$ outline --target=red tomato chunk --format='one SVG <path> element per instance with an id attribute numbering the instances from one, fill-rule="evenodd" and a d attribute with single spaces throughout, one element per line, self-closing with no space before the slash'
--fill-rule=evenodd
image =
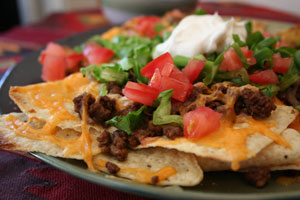
<path id="1" fill-rule="evenodd" d="M 250 75 L 249 76 L 250 80 L 254 82 L 262 85 L 273 84 L 278 84 L 279 82 L 278 78 L 274 71 L 270 69 L 271 70 L 268 70 L 260 71 L 254 74 Z"/>
<path id="2" fill-rule="evenodd" d="M 182 71 L 184 73 L 191 83 L 192 83 L 196 80 L 203 69 L 206 62 L 207 61 L 202 61 L 198 59 L 191 59 L 187 65 Z"/>
<path id="3" fill-rule="evenodd" d="M 272 55 L 272 59 L 274 66 L 273 64 L 273 68 L 272 68 L 274 72 L 279 73 L 287 73 L 291 64 L 292 60 L 292 58 L 291 57 L 287 58 L 282 58 L 280 54 L 281 53 L 276 53 L 273 57 Z"/>
<path id="4" fill-rule="evenodd" d="M 82 54 L 73 52 L 71 49 L 65 48 L 62 46 L 58 44 L 51 42 L 47 45 L 46 50 L 42 51 L 42 52 L 39 58 L 39 62 L 43 65 L 41 78 L 45 81 L 53 81 L 63 79 L 66 75 L 67 70 L 70 72 L 74 72 L 78 70 L 79 68 L 79 64 L 82 60 L 83 59 L 83 55 Z"/>
<path id="5" fill-rule="evenodd" d="M 141 74 L 146 77 L 150 79 L 153 75 L 156 68 L 162 69 L 166 63 L 169 63 L 174 64 L 172 56 L 168 52 L 158 57 L 150 62 L 144 67 L 141 70 Z"/>
<path id="6" fill-rule="evenodd" d="M 208 107 L 202 106 L 200 107 L 199 107 L 194 110 L 187 113 L 183 116 L 184 130 L 184 136 L 187 138 L 200 138 L 204 137 L 220 128 L 220 120 L 222 116 L 223 115 L 217 112 Z"/>
<path id="7" fill-rule="evenodd" d="M 139 103 L 144 104 L 150 106 L 152 106 L 153 100 L 155 100 L 157 97 L 159 93 L 156 89 L 152 88 L 149 86 L 134 82 L 128 81 L 125 87 L 122 92 L 127 98 Z"/>
<path id="8" fill-rule="evenodd" d="M 143 36 L 149 37 L 151 38 L 158 34 L 157 33 L 155 30 L 155 26 L 159 23 L 160 19 L 159 17 L 155 16 L 142 16 L 138 18 L 136 29 L 138 33 L 139 33 Z"/>
<path id="9" fill-rule="evenodd" d="M 93 64 L 97 64 L 99 65 L 108 62 L 114 56 L 114 52 L 110 49 L 104 48 L 95 43 L 88 43 L 83 50 L 83 54 L 89 65 Z"/>
<path id="10" fill-rule="evenodd" d="M 224 71 L 231 71 L 243 68 L 243 65 L 236 53 L 234 49 L 230 49 L 224 53 L 224 58 L 220 66 L 219 70 Z M 253 55 L 253 51 L 248 49 L 248 47 L 242 47 L 241 49 L 245 56 L 249 64 L 252 65 L 256 64 L 256 60 L 254 56 Z"/>

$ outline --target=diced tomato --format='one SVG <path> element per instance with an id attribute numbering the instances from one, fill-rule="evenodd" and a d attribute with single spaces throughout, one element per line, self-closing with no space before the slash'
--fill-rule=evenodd
<path id="1" fill-rule="evenodd" d="M 157 68 L 156 67 L 155 72 L 152 77 L 148 85 L 153 88 L 157 89 L 158 90 L 160 89 L 162 76 L 159 70 L 159 68 Z"/>
<path id="2" fill-rule="evenodd" d="M 151 106 L 153 102 L 157 97 L 159 93 L 156 89 L 152 88 L 149 86 L 134 82 L 128 81 L 125 87 L 122 91 L 123 93 L 127 98 L 139 103 L 145 104 L 146 105 Z"/>
<path id="3" fill-rule="evenodd" d="M 263 35 L 264 38 L 272 37 L 273 35 L 272 34 L 268 32 L 264 32 Z"/>
<path id="4" fill-rule="evenodd" d="M 254 56 L 253 55 L 254 52 L 253 51 L 248 49 L 248 47 L 241 47 L 241 49 L 245 56 L 247 61 L 250 65 L 254 65 L 256 64 L 256 60 Z"/>
<path id="5" fill-rule="evenodd" d="M 42 51 L 39 58 L 39 61 L 42 65 L 44 62 L 45 58 L 47 55 L 58 56 L 65 56 L 66 54 L 64 47 L 60 45 L 53 42 L 49 42 L 51 43 L 48 43 L 45 49 L 45 50 Z"/>
<path id="6" fill-rule="evenodd" d="M 56 43 L 52 42 L 50 42 L 49 44 L 48 42 L 46 49 L 44 50 L 47 54 L 51 55 L 60 56 L 65 56 L 66 54 L 64 47 Z"/>
<path id="7" fill-rule="evenodd" d="M 190 82 L 187 76 L 181 71 L 173 64 L 170 65 L 173 65 L 173 69 L 170 75 L 168 76 L 175 79 L 183 83 L 190 84 Z"/>
<path id="8" fill-rule="evenodd" d="M 53 81 L 63 79 L 65 76 L 65 68 L 66 64 L 65 57 L 63 56 L 58 56 L 48 55 L 44 58 L 43 63 L 42 73 L 41 77 L 43 81 Z"/>
<path id="9" fill-rule="evenodd" d="M 138 18 L 138 20 L 136 28 L 137 32 L 141 34 L 143 36 L 149 37 L 151 38 L 158 34 L 157 33 L 155 30 L 155 25 L 159 23 L 160 19 L 159 17 L 155 16 L 142 16 Z"/>
<path id="10" fill-rule="evenodd" d="M 273 62 L 273 64 L 274 64 L 272 69 L 273 69 L 274 72 L 281 73 L 287 73 L 291 64 L 292 60 L 292 58 L 290 57 L 286 58 L 282 58 L 280 54 L 281 53 L 277 53 L 271 58 Z"/>
<path id="11" fill-rule="evenodd" d="M 183 116 L 184 130 L 184 136 L 187 138 L 201 138 L 206 136 L 216 130 L 220 128 L 220 120 L 222 116 L 223 115 L 217 112 L 216 112 L 210 108 L 209 107 L 201 106 L 192 111 L 188 112 Z"/>
<path id="12" fill-rule="evenodd" d="M 274 45 L 274 48 L 285 47 L 289 46 L 290 45 L 285 42 L 281 41 L 280 41 Z"/>
<path id="13" fill-rule="evenodd" d="M 263 85 L 271 84 L 275 84 L 279 83 L 278 77 L 277 76 L 273 70 L 270 69 L 268 70 L 261 71 L 251 75 L 249 75 L 249 79 L 254 82 Z"/>
<path id="14" fill-rule="evenodd" d="M 156 67 L 155 72 L 151 79 L 149 83 L 149 86 L 154 88 L 162 92 L 166 90 L 173 89 L 173 93 L 172 97 L 177 100 L 183 102 L 186 98 L 193 86 L 183 72 L 180 71 L 175 65 L 170 63 L 166 63 L 161 69 L 157 68 Z"/>
<path id="15" fill-rule="evenodd" d="M 110 49 L 104 48 L 95 43 L 88 43 L 83 50 L 83 54 L 86 59 L 87 60 L 89 65 L 94 64 L 102 64 L 109 61 L 114 55 L 114 52 Z"/>
<path id="16" fill-rule="evenodd" d="M 162 77 L 161 82 L 160 88 L 159 90 L 160 92 L 165 91 L 171 89 L 173 89 L 173 93 L 172 97 L 177 100 L 183 102 L 184 102 L 187 96 L 190 92 L 193 86 L 192 84 L 182 82 L 170 77 Z"/>
<path id="17" fill-rule="evenodd" d="M 196 80 L 203 69 L 206 62 L 207 61 L 202 61 L 198 59 L 191 59 L 187 65 L 182 71 L 184 73 L 191 83 L 192 83 Z"/>
<path id="18" fill-rule="evenodd" d="M 221 64 L 219 69 L 222 71 L 229 71 L 236 70 L 244 67 L 242 63 L 238 57 L 234 49 L 231 49 L 224 53 L 224 58 Z M 248 62 L 252 65 L 256 64 L 256 60 L 254 56 L 253 55 L 253 51 L 248 49 L 248 47 L 241 47 L 241 49 L 243 52 Z"/>
<path id="19" fill-rule="evenodd" d="M 150 62 L 144 67 L 141 70 L 141 74 L 146 77 L 150 79 L 151 79 L 152 75 L 154 74 L 155 68 L 159 68 L 161 72 L 161 70 L 167 62 L 168 63 L 174 64 L 173 59 L 170 53 L 166 53 L 158 57 Z"/>
<path id="20" fill-rule="evenodd" d="M 71 71 L 75 71 L 78 70 L 79 66 L 78 64 L 83 60 L 83 54 L 81 53 L 71 53 L 70 55 L 66 56 L 66 68 Z"/>

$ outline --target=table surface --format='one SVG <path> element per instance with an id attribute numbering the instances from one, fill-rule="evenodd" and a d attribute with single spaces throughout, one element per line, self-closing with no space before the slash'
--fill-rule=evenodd
<path id="1" fill-rule="evenodd" d="M 25 153 L 20 153 L 4 151 L 0 151 L 0 199 L 75 199 L 106 199 L 111 200 L 122 199 L 141 200 L 146 198 L 137 196 L 103 187 L 72 176 L 60 171 Z M 28 53 L 40 48 L 48 42 L 72 35 L 72 34 L 88 30 L 94 28 L 108 25 L 109 23 L 98 9 L 95 11 L 90 11 L 74 12 L 52 15 L 40 23 L 31 25 L 27 27 L 16 27 L 3 34 L 0 34 L 0 78 L 6 69 L 17 63 Z M 299 17 L 284 13 L 248 5 L 236 3 L 232 4 L 216 3 L 200 3 L 200 6 L 210 13 L 217 11 L 222 15 L 231 15 L 253 17 L 281 20 L 289 22 L 300 23 Z"/>

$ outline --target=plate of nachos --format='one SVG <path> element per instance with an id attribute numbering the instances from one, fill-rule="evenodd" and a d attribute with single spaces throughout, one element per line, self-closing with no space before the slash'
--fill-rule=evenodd
<path id="1" fill-rule="evenodd" d="M 284 23 L 230 18 L 223 18 L 216 13 L 212 15 L 207 14 L 202 10 L 187 14 L 175 9 L 161 17 L 155 16 L 142 16 L 134 18 L 119 26 L 112 27 L 107 30 L 97 30 L 73 36 L 59 42 L 51 42 L 39 52 L 35 52 L 5 74 L 1 89 L 0 143 L 0 149 L 29 152 L 40 159 L 68 173 L 93 182 L 121 190 L 158 198 L 223 199 L 243 199 L 294 198 L 299 197 L 297 178 L 296 174 L 299 169 L 300 149 L 299 93 L 300 56 L 298 36 L 299 27 Z M 287 171 L 294 176 L 286 176 Z M 287 186 L 281 185 L 291 183 Z"/>

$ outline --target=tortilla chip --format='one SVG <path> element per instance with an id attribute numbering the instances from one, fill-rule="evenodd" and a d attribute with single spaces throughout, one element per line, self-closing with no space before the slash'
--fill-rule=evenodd
<path id="1" fill-rule="evenodd" d="M 141 169 L 145 170 L 156 171 L 163 167 L 168 166 L 175 168 L 176 173 L 165 180 L 158 183 L 160 185 L 177 185 L 190 186 L 198 184 L 203 179 L 203 173 L 198 164 L 195 156 L 191 154 L 188 154 L 174 150 L 171 150 L 159 148 L 152 148 L 134 151 L 129 151 L 127 160 L 123 162 L 119 162 L 112 157 L 102 154 L 98 154 L 101 152 L 96 139 L 99 135 L 99 132 L 96 132 L 95 129 L 91 129 L 90 133 L 92 140 L 92 153 L 94 156 L 94 162 L 97 163 L 100 159 L 106 162 L 112 162 L 118 165 L 121 169 L 118 176 L 138 181 L 143 177 L 143 174 L 136 173 L 136 169 Z M 4 115 L 0 117 L 0 149 L 13 150 L 29 152 L 40 152 L 51 156 L 83 160 L 82 154 L 78 153 L 67 155 L 65 154 L 66 150 L 48 141 L 34 140 L 16 135 L 13 131 L 6 126 L 5 119 L 8 115 Z M 79 137 L 81 133 L 73 130 L 74 129 L 65 129 L 57 128 L 56 136 L 66 139 L 74 139 Z M 17 113 L 12 114 L 13 115 L 24 121 L 28 120 L 25 114 Z M 99 170 L 107 172 L 106 166 L 96 166 Z M 127 169 L 131 168 L 131 171 L 124 171 L 125 167 Z"/>
<path id="2" fill-rule="evenodd" d="M 295 164 L 290 163 L 299 163 L 300 159 L 300 133 L 293 129 L 286 129 L 281 135 L 290 143 L 291 147 L 290 149 L 274 143 L 271 144 L 264 149 L 258 154 L 254 158 L 244 161 L 240 163 L 240 169 L 242 170 L 254 168 L 269 168 L 272 170 L 286 169 L 290 169 L 295 168 Z M 198 157 L 198 162 L 201 167 L 205 171 L 212 171 L 231 170 L 231 163 L 227 162 L 224 162 L 214 159 L 202 157 Z M 296 168 L 299 169 L 299 166 Z"/>
<path id="3" fill-rule="evenodd" d="M 164 137 L 154 140 L 149 140 L 149 142 L 146 141 L 144 144 L 139 146 L 139 148 L 156 147 L 161 147 L 173 149 L 177 149 L 177 150 L 189 153 L 193 153 L 198 156 L 203 157 L 230 162 L 234 159 L 226 152 L 225 148 L 216 149 L 208 146 L 204 146 L 191 141 L 185 138 L 177 138 L 174 140 L 170 140 Z M 272 131 L 280 135 L 285 128 L 295 119 L 295 113 L 293 108 L 288 106 L 284 106 L 278 105 L 276 110 L 272 112 L 272 115 L 268 119 L 264 120 L 270 122 L 274 122 L 277 124 L 271 128 Z M 273 143 L 271 139 L 261 134 L 257 133 L 248 137 L 247 140 L 246 147 L 254 154 L 249 154 L 248 158 L 254 157 L 258 153 L 264 148 L 271 143 Z M 241 126 L 244 124 L 235 124 L 235 126 Z"/>
<path id="4" fill-rule="evenodd" d="M 160 170 L 164 167 L 169 166 L 176 168 L 177 173 L 171 176 L 163 181 L 159 182 L 159 185 L 172 185 L 191 186 L 199 184 L 203 177 L 203 173 L 198 164 L 194 155 L 181 152 L 174 150 L 170 150 L 162 148 L 149 148 L 147 149 L 142 149 L 135 151 L 129 151 L 128 157 L 126 161 L 120 162 L 109 156 L 102 154 L 97 155 L 94 159 L 95 163 L 99 162 L 99 160 L 103 160 L 111 162 L 115 164 L 120 168 L 120 172 L 117 173 L 117 176 L 124 177 L 128 178 L 137 182 L 143 182 L 152 177 L 146 177 L 144 172 L 148 170 L 152 172 Z M 107 169 L 103 166 L 95 166 L 102 171 L 107 172 Z"/>
<path id="5" fill-rule="evenodd" d="M 56 101 L 62 104 L 68 113 L 73 119 L 64 120 L 59 123 L 58 126 L 63 129 L 71 128 L 77 131 L 81 131 L 81 121 L 78 114 L 74 110 L 73 99 L 77 96 L 87 92 L 94 96 L 94 98 L 97 98 L 99 91 L 101 87 L 101 84 L 95 81 L 89 80 L 85 80 L 81 74 L 73 74 L 68 77 L 62 80 L 57 81 L 53 82 L 41 83 L 32 85 L 11 87 L 9 94 L 11 98 L 18 106 L 24 114 L 25 113 L 28 117 L 36 117 L 42 120 L 47 121 L 54 115 L 51 113 L 49 107 L 45 109 L 38 105 L 35 105 L 33 100 L 28 91 L 39 91 L 39 95 L 41 94 L 46 97 L 51 98 L 52 93 L 46 91 L 55 87 L 59 86 L 59 90 L 55 90 L 55 95 L 61 97 L 61 98 Z M 135 102 L 129 99 L 118 94 L 108 94 L 107 96 L 111 98 L 116 100 L 116 111 L 122 110 Z M 103 128 L 99 125 L 95 124 L 89 127 L 94 129 L 100 132 Z M 78 87 L 72 82 L 79 82 L 84 80 L 85 82 L 82 84 L 78 84 Z M 69 84 L 72 84 L 72 89 L 75 88 L 72 92 L 69 91 Z M 74 78 L 76 81 L 71 82 Z M 71 94 L 66 95 L 66 93 L 71 93 Z"/>

